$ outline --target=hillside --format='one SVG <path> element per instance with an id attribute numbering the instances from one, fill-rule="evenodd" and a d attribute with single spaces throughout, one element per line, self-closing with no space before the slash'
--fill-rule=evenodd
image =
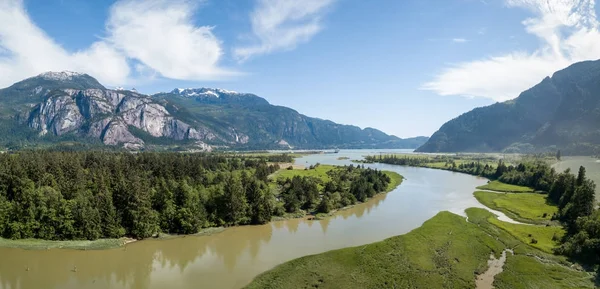
<path id="1" fill-rule="evenodd" d="M 600 150 L 600 73 L 600 61 L 587 61 L 574 64 L 546 78 L 535 86 L 523 92 L 515 99 L 472 110 L 446 123 L 423 145 L 416 150 L 422 152 L 513 152 L 528 153 L 561 149 L 566 154 L 598 154 Z"/>
<path id="2" fill-rule="evenodd" d="M 205 150 L 215 146 L 234 149 L 329 148 L 415 148 L 424 143 L 426 138 L 401 139 L 371 128 L 361 129 L 355 126 L 337 124 L 330 121 L 307 117 L 289 108 L 271 105 L 268 101 L 256 95 L 212 88 L 176 89 L 168 93 L 160 93 L 152 96 L 141 94 L 134 90 L 108 89 L 91 76 L 74 72 L 48 72 L 24 80 L 0 91 L 0 146 L 18 148 L 26 146 L 51 145 L 64 142 L 114 146 L 132 149 L 148 149 L 162 147 L 179 147 Z"/>

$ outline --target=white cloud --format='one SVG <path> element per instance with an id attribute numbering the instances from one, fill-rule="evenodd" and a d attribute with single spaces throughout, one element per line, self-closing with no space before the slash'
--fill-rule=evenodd
<path id="1" fill-rule="evenodd" d="M 453 38 L 452 41 L 456 43 L 463 43 L 468 42 L 468 40 L 464 38 Z"/>
<path id="2" fill-rule="evenodd" d="M 17 81 L 45 71 L 73 70 L 91 73 L 100 79 L 110 83 L 120 83 L 130 72 L 125 58 L 112 48 L 101 42 L 94 43 L 88 50 L 70 53 L 56 43 L 34 24 L 27 14 L 23 6 L 23 2 L 19 0 L 5 0 L 0 2 L 0 47 L 4 52 L 0 57 L 0 87 L 7 86 Z"/>
<path id="3" fill-rule="evenodd" d="M 196 7 L 192 2 L 184 0 L 124 0 L 116 2 L 111 8 L 106 25 L 106 37 L 91 44 L 88 48 L 78 51 L 69 51 L 54 41 L 41 29 L 35 25 L 27 13 L 22 0 L 0 0 L 0 87 L 4 87 L 23 79 L 43 72 L 69 70 L 88 73 L 104 84 L 113 86 L 131 84 L 137 80 L 131 74 L 134 70 L 140 78 L 158 74 L 168 78 L 191 80 L 202 80 L 220 78 L 235 74 L 219 67 L 218 63 L 222 56 L 221 44 L 213 34 L 211 27 L 193 25 L 192 15 Z"/>
<path id="4" fill-rule="evenodd" d="M 233 72 L 220 68 L 218 63 L 223 54 L 221 43 L 212 32 L 212 27 L 206 26 L 194 26 L 192 17 L 196 7 L 192 2 L 183 0 L 151 0 L 147 1 L 133 0 L 125 0 L 116 3 L 112 6 L 107 24 L 108 41 L 129 57 L 138 60 L 151 69 L 168 78 L 193 80 L 198 79 L 213 79 L 235 74 Z"/>
<path id="5" fill-rule="evenodd" d="M 322 29 L 321 19 L 326 9 L 336 0 L 257 0 L 257 4 L 250 16 L 253 35 L 258 44 L 239 47 L 234 50 L 234 54 L 238 59 L 243 61 L 255 55 L 270 53 L 276 51 L 293 49 L 299 44 L 309 40 Z"/>
<path id="6" fill-rule="evenodd" d="M 506 0 L 507 6 L 524 8 L 534 13 L 534 17 L 527 19 L 522 22 L 527 32 L 535 36 L 541 40 L 541 46 L 533 52 L 515 51 L 500 55 L 478 60 L 456 64 L 446 68 L 430 82 L 423 84 L 422 89 L 431 90 L 441 95 L 461 95 L 475 97 L 485 97 L 500 101 L 508 100 L 517 96 L 521 92 L 541 81 L 545 77 L 575 62 L 600 58 L 600 39 L 599 24 L 596 17 L 594 0 Z"/>

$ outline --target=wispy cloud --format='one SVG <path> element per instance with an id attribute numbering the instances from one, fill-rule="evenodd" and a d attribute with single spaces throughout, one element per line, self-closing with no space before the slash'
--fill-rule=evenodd
<path id="1" fill-rule="evenodd" d="M 463 43 L 468 42 L 468 40 L 464 38 L 453 38 L 452 41 L 456 43 Z"/>
<path id="2" fill-rule="evenodd" d="M 115 49 L 102 41 L 95 42 L 88 49 L 75 52 L 68 52 L 53 40 L 33 23 L 24 8 L 22 0 L 6 0 L 0 2 L 0 50 L 4 51 L 0 57 L 0 86 L 7 86 L 18 80 L 49 70 L 72 70 L 88 72 L 108 82 L 118 84 L 122 83 L 129 73 L 129 68 L 126 58 Z"/>
<path id="3" fill-rule="evenodd" d="M 88 48 L 78 51 L 69 51 L 55 42 L 43 30 L 36 26 L 27 13 L 22 0 L 2 0 L 0 6 L 0 87 L 6 86 L 24 78 L 47 71 L 73 70 L 87 73 L 110 85 L 124 85 L 132 82 L 132 71 L 148 71 L 168 78 L 192 80 L 214 79 L 235 74 L 218 66 L 222 53 L 221 42 L 212 34 L 212 28 L 207 26 L 194 26 L 192 17 L 197 7 L 191 1 L 181 0 L 119 0 L 111 7 L 107 21 L 105 37 L 91 44 Z"/>
<path id="4" fill-rule="evenodd" d="M 579 61 L 600 58 L 600 38 L 599 25 L 596 17 L 594 0 L 505 0 L 507 7 L 517 7 L 527 9 L 536 15 L 523 21 L 526 32 L 539 38 L 542 44 L 533 51 L 514 51 L 469 62 L 459 63 L 446 68 L 430 82 L 423 84 L 422 89 L 431 90 L 441 95 L 459 95 L 490 98 L 499 101 L 515 98 L 522 91 L 534 85 L 553 72 Z"/>
<path id="5" fill-rule="evenodd" d="M 168 78 L 192 80 L 203 80 L 219 78 L 233 74 L 233 73 L 217 66 L 223 54 L 221 43 L 212 32 L 212 26 L 194 26 L 193 15 L 197 8 L 193 1 L 179 0 L 125 0 L 118 2 L 111 7 L 110 14 L 107 24 L 108 42 L 121 51 L 128 57 L 139 61 L 144 65 Z"/>
<path id="6" fill-rule="evenodd" d="M 257 55 L 270 53 L 276 51 L 294 49 L 299 44 L 308 41 L 323 28 L 321 20 L 327 9 L 336 0 L 256 0 L 256 6 L 250 15 L 253 36 L 255 44 L 234 48 L 234 54 L 237 59 L 243 61 L 253 56 Z"/>

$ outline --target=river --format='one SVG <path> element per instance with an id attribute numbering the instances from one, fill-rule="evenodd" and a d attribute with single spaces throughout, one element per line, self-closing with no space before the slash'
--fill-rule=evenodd
<path id="1" fill-rule="evenodd" d="M 561 172 L 569 168 L 573 174 L 577 175 L 580 166 L 584 166 L 586 170 L 586 176 L 590 179 L 595 182 L 596 186 L 596 201 L 600 201 L 600 159 L 592 157 L 586 156 L 568 156 L 564 157 L 563 156 L 561 161 L 556 163 L 552 166 L 559 172 Z"/>
<path id="2" fill-rule="evenodd" d="M 313 221 L 299 219 L 274 222 L 265 225 L 234 227 L 210 236 L 191 236 L 165 240 L 147 240 L 131 243 L 122 248 L 106 250 L 90 251 L 55 249 L 42 251 L 0 248 L 0 289 L 76 288 L 80 289 L 103 288 L 202 288 L 219 289 L 240 288 L 248 283 L 257 275 L 279 264 L 298 257 L 350 246 L 362 245 L 409 232 L 440 211 L 447 210 L 465 216 L 464 209 L 471 207 L 483 207 L 472 195 L 475 187 L 487 183 L 485 179 L 447 171 L 369 163 L 369 167 L 397 172 L 405 177 L 404 183 L 388 194 L 377 196 L 368 202 L 343 211 L 328 219 Z M 377 153 L 381 151 L 351 150 L 333 154 L 310 155 L 297 160 L 297 164 L 350 164 L 350 160 L 337 160 L 338 156 L 359 159 L 362 155 Z"/>

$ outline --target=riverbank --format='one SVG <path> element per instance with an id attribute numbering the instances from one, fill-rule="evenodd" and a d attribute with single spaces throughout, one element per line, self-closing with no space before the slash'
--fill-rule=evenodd
<path id="1" fill-rule="evenodd" d="M 441 212 L 418 228 L 406 234 L 363 246 L 342 249 L 300 258 L 283 264 L 257 277 L 247 288 L 391 288 L 473 288 L 478 275 L 486 272 L 490 253 L 498 259 L 504 250 L 513 248 L 515 256 L 509 255 L 503 271 L 495 277 L 494 285 L 498 288 L 521 288 L 521 284 L 530 284 L 527 275 L 519 275 L 518 272 L 540 271 L 546 273 L 536 277 L 536 284 L 553 283 L 552 288 L 594 288 L 591 275 L 586 272 L 574 270 L 561 264 L 567 263 L 565 258 L 548 254 L 526 244 L 490 222 L 494 216 L 486 210 L 477 208 L 467 209 L 468 222 L 463 217 L 447 212 Z M 555 277 L 561 279 L 555 282 Z"/>
<path id="2" fill-rule="evenodd" d="M 75 250 L 102 250 L 119 248 L 134 242 L 141 241 L 136 239 L 125 237 L 121 238 L 90 240 L 63 240 L 59 241 L 36 239 L 21 239 L 15 240 L 0 238 L 0 247 L 11 248 L 16 248 L 28 250 L 70 249 Z M 213 227 L 209 228 L 205 228 L 194 234 L 184 235 L 179 235 L 163 233 L 159 233 L 150 239 L 168 240 L 176 238 L 180 238 L 192 236 L 207 236 L 219 233 L 226 229 L 223 227 Z"/>
<path id="3" fill-rule="evenodd" d="M 403 180 L 403 176 L 397 173 L 389 171 L 383 171 L 391 180 L 387 187 L 386 191 L 377 194 L 376 196 L 383 194 L 387 194 L 395 189 L 401 184 Z M 309 215 L 311 214 L 306 215 L 309 219 L 316 220 L 322 220 L 334 216 L 341 211 L 347 210 L 352 208 L 358 205 L 363 204 L 372 200 L 374 198 L 370 198 L 365 202 L 340 208 L 329 213 L 325 214 L 321 213 L 314 215 Z"/>
<path id="4" fill-rule="evenodd" d="M 272 221 L 280 221 L 301 218 L 306 218 L 310 220 L 320 220 L 334 216 L 341 211 L 347 210 L 370 201 L 374 198 L 369 198 L 364 202 L 360 202 L 356 204 L 339 208 L 328 213 L 320 213 L 314 214 L 304 211 L 300 211 L 296 213 L 287 213 L 283 216 L 274 216 Z M 310 176 L 318 178 L 324 181 L 329 179 L 326 172 L 336 166 L 325 165 L 321 165 L 312 170 L 280 170 L 285 178 L 290 178 L 296 175 L 303 176 Z M 375 195 L 376 196 L 389 193 L 398 187 L 403 181 L 403 176 L 395 172 L 389 171 L 381 171 L 390 178 L 390 182 L 387 187 L 386 190 Z M 281 177 L 283 175 L 276 174 L 275 173 L 274 178 Z"/>
<path id="5" fill-rule="evenodd" d="M 531 188 L 505 184 L 493 181 L 477 189 L 493 189 L 514 192 L 480 191 L 473 193 L 478 201 L 490 208 L 503 212 L 511 218 L 528 224 L 515 224 L 502 221 L 485 209 L 475 208 L 466 209 L 467 219 L 448 212 L 441 212 L 427 221 L 420 227 L 406 234 L 362 246 L 331 251 L 290 261 L 258 276 L 247 288 L 421 288 L 474 288 L 492 288 L 484 284 L 492 284 L 496 288 L 594 288 L 594 274 L 578 269 L 563 256 L 553 255 L 554 250 L 565 233 L 564 229 L 550 220 L 557 209 L 553 204 L 547 203 L 545 195 L 535 194 Z M 429 168 L 451 170 L 449 165 L 437 164 Z M 487 272 L 488 264 L 495 264 L 494 273 Z M 500 255 L 509 249 L 513 254 Z"/>
<path id="6" fill-rule="evenodd" d="M 500 192 L 517 193 L 533 193 L 534 189 L 528 187 L 508 184 L 495 180 L 488 182 L 488 184 L 481 186 L 477 187 L 477 189 L 483 190 L 487 190 Z"/>
<path id="7" fill-rule="evenodd" d="M 101 250 L 118 248 L 140 240 L 126 237 L 115 239 L 81 240 L 62 240 L 58 241 L 38 239 L 19 239 L 15 240 L 0 238 L 0 247 L 11 248 L 17 248 L 29 250 L 68 249 L 79 250 Z M 283 169 L 279 171 L 281 175 L 277 174 L 275 175 L 287 178 L 296 175 L 317 177 L 323 181 L 328 180 L 327 172 L 337 166 L 321 165 L 310 170 L 298 169 L 291 170 Z M 276 216 L 272 217 L 271 222 L 293 219 L 301 219 L 305 218 L 312 219 L 322 219 L 333 216 L 339 211 L 346 210 L 360 204 L 370 201 L 370 198 L 367 201 L 353 205 L 340 208 L 327 214 L 312 214 L 302 211 L 292 214 L 287 214 L 283 216 Z M 227 228 L 221 227 L 211 227 L 202 229 L 198 233 L 185 235 L 179 235 L 163 233 L 158 233 L 154 236 L 147 239 L 153 239 L 166 240 L 191 236 L 206 236 L 222 232 Z M 400 185 L 403 179 L 401 175 L 390 171 L 383 171 L 391 180 L 386 190 L 377 194 L 377 195 L 390 192 Z"/>
<path id="8" fill-rule="evenodd" d="M 0 238 L 0 247 L 15 248 L 30 250 L 66 249 L 85 250 L 97 250 L 112 249 L 124 246 L 125 245 L 137 241 L 137 240 L 130 238 L 109 239 L 87 240 L 77 240 L 57 241 L 34 239 L 23 239 L 15 240 Z"/>

